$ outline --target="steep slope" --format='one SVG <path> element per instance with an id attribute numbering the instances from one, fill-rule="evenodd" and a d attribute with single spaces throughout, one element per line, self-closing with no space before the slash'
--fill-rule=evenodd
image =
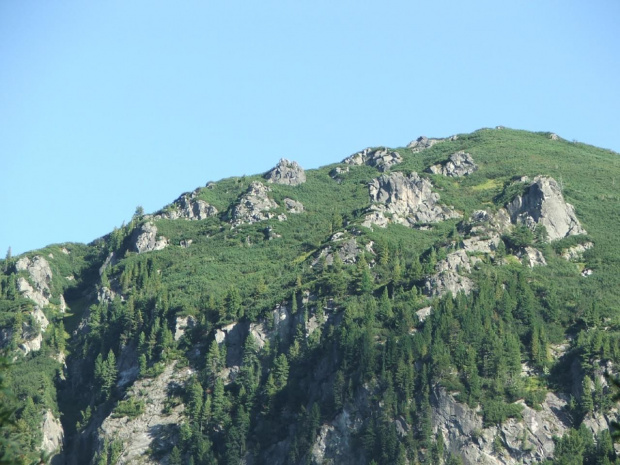
<path id="1" fill-rule="evenodd" d="M 604 373 L 615 374 L 619 355 L 620 248 L 616 242 L 620 198 L 613 186 L 620 169 L 618 154 L 538 133 L 501 129 L 485 129 L 444 139 L 418 139 L 407 148 L 363 150 L 334 165 L 305 171 L 296 163 L 283 159 L 265 175 L 221 180 L 189 193 L 152 215 L 136 216 L 128 225 L 91 244 L 54 246 L 3 262 L 0 299 L 4 346 L 17 356 L 10 385 L 17 395 L 15 417 L 36 432 L 27 439 L 29 451 L 60 449 L 52 419 L 63 418 L 64 446 L 55 463 L 205 463 L 287 464 L 292 463 L 536 463 L 570 458 L 578 463 L 616 463 L 608 427 L 618 414 Z M 20 381 L 36 372 L 42 389 L 20 387 Z"/>

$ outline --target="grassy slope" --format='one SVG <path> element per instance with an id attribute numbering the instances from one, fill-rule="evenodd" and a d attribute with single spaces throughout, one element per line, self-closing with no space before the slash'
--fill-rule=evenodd
<path id="1" fill-rule="evenodd" d="M 447 159 L 454 151 L 463 150 L 471 153 L 480 170 L 460 180 L 429 175 L 445 203 L 453 206 L 467 217 L 474 209 L 497 208 L 493 201 L 512 177 L 526 175 L 531 178 L 540 174 L 552 176 L 563 185 L 566 200 L 575 206 L 577 215 L 597 246 L 587 256 L 587 266 L 595 269 L 595 274 L 585 280 L 580 276 L 576 265 L 563 262 L 549 249 L 545 252 L 551 266 L 536 270 L 540 280 L 565 279 L 566 302 L 577 302 L 582 294 L 597 299 L 603 307 L 616 310 L 620 290 L 620 253 L 615 236 L 620 224 L 618 217 L 620 198 L 615 187 L 615 178 L 620 182 L 620 158 L 613 152 L 581 144 L 549 139 L 548 133 L 533 133 L 503 128 L 499 130 L 480 130 L 471 134 L 459 136 L 458 140 L 443 142 L 415 155 L 408 149 L 396 149 L 404 156 L 404 162 L 393 169 L 423 173 L 429 165 Z M 247 295 L 262 277 L 272 289 L 281 289 L 292 282 L 297 274 L 303 273 L 304 257 L 330 238 L 332 218 L 337 214 L 353 224 L 360 220 L 364 208 L 369 205 L 367 183 L 379 173 L 370 167 L 352 167 L 339 184 L 328 176 L 332 165 L 307 172 L 308 182 L 299 186 L 270 185 L 273 199 L 281 205 L 284 196 L 303 202 L 306 211 L 301 215 L 288 214 L 288 222 L 280 222 L 275 219 L 231 230 L 229 225 L 214 219 L 201 222 L 159 220 L 157 224 L 161 233 L 177 244 L 182 239 L 192 238 L 194 242 L 188 250 L 175 247 L 157 253 L 163 272 L 163 280 L 173 289 L 197 292 L 201 289 L 220 295 L 233 282 Z M 370 238 L 399 242 L 404 246 L 422 253 L 453 227 L 455 220 L 436 225 L 431 231 L 419 231 L 399 226 L 391 226 L 386 230 L 366 231 Z M 224 179 L 210 189 L 202 189 L 200 197 L 216 206 L 222 212 L 228 212 L 252 180 L 261 180 L 260 176 Z M 282 238 L 264 242 L 265 228 L 270 225 Z"/>

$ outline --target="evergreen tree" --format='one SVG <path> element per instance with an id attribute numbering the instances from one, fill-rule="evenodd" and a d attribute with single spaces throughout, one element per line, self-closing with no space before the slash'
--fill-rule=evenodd
<path id="1" fill-rule="evenodd" d="M 356 270 L 356 286 L 358 291 L 363 294 L 370 294 L 374 287 L 373 279 L 370 270 L 366 261 L 362 253 L 357 263 Z"/>

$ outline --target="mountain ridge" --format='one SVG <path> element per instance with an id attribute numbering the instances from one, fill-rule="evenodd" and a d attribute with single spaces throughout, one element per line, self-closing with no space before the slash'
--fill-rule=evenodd
<path id="1" fill-rule="evenodd" d="M 551 436 L 523 427 L 522 417 L 556 424 L 555 432 L 582 437 L 582 456 L 616 459 L 603 435 L 616 412 L 603 372 L 615 375 L 619 253 L 615 240 L 613 214 L 620 201 L 613 189 L 620 165 L 615 153 L 539 133 L 497 128 L 440 139 L 419 138 L 403 149 L 374 148 L 355 153 L 341 162 L 306 171 L 285 159 L 266 173 L 210 182 L 148 216 L 138 211 L 130 223 L 89 244 L 58 244 L 19 256 L 48 263 L 50 277 L 39 280 L 13 258 L 3 261 L 2 290 L 3 345 L 10 350 L 35 339 L 40 346 L 15 359 L 24 380 L 42 363 L 59 398 L 38 397 L 26 388 L 18 388 L 18 418 L 33 425 L 40 412 L 64 412 L 65 452 L 55 458 L 56 463 L 115 463 L 132 443 L 131 435 L 118 438 L 107 419 L 112 411 L 141 428 L 148 398 L 130 387 L 135 383 L 168 385 L 159 378 L 180 363 L 189 369 L 167 401 L 177 417 L 159 433 L 145 431 L 138 452 L 128 463 L 222 463 L 396 463 L 478 463 L 482 456 L 491 463 L 542 462 L 564 447 Z M 455 408 L 479 426 L 470 428 L 438 413 Z M 20 281 L 41 292 L 50 289 L 48 303 L 27 301 L 28 290 Z M 561 411 L 561 421 L 535 412 L 551 405 Z M 31 318 L 40 312 L 50 322 L 47 332 Z M 504 354 L 494 362 L 487 361 L 490 346 Z M 578 425 L 584 425 L 600 437 L 587 439 Z M 480 339 L 485 327 L 493 328 L 494 338 Z M 30 446 L 35 455 L 39 434 L 32 434 Z M 558 371 L 562 363 L 570 366 L 569 375 Z M 455 340 L 469 348 L 462 354 Z M 454 428 L 470 433 L 453 435 Z"/>

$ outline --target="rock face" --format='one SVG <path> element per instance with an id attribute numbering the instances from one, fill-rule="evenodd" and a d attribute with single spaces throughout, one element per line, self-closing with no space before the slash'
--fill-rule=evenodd
<path id="1" fill-rule="evenodd" d="M 442 388 L 438 388 L 433 391 L 431 398 L 433 428 L 435 432 L 441 431 L 448 449 L 454 454 L 460 455 L 466 465 L 483 464 L 511 465 L 539 463 L 552 456 L 555 445 L 552 436 L 562 436 L 568 427 L 569 421 L 564 412 L 566 401 L 549 392 L 539 410 L 534 410 L 521 402 L 523 420 L 508 419 L 499 427 L 495 426 L 483 428 L 482 419 L 477 412 L 466 405 L 457 402 Z M 494 452 L 493 443 L 497 440 L 502 441 L 502 452 Z"/>
<path id="2" fill-rule="evenodd" d="M 460 177 L 468 175 L 477 170 L 478 168 L 470 154 L 461 151 L 455 153 L 450 156 L 449 160 L 443 163 L 434 165 L 427 169 L 431 173 L 451 177 Z"/>
<path id="3" fill-rule="evenodd" d="M 46 307 L 49 303 L 49 289 L 40 290 L 34 288 L 24 277 L 19 277 L 17 281 L 17 289 L 22 295 L 24 297 L 34 302 L 37 307 Z"/>
<path id="4" fill-rule="evenodd" d="M 162 449 L 169 452 L 176 442 L 178 427 L 183 421 L 183 405 L 176 406 L 164 414 L 165 403 L 169 396 L 169 390 L 177 386 L 181 386 L 192 373 L 191 368 L 184 368 L 176 372 L 173 365 L 169 365 L 156 379 L 140 379 L 129 389 L 128 394 L 131 398 L 144 402 L 145 412 L 133 419 L 128 417 L 114 418 L 110 416 L 104 421 L 99 430 L 97 439 L 101 450 L 104 440 L 120 440 L 123 444 L 122 452 L 117 463 L 122 464 L 142 464 L 147 465 L 161 463 L 149 455 L 148 450 Z"/>
<path id="5" fill-rule="evenodd" d="M 187 330 L 191 330 L 196 324 L 196 319 L 192 316 L 186 316 L 184 317 L 177 317 L 175 323 L 175 329 L 174 338 L 176 342 L 181 339 Z"/>
<path id="6" fill-rule="evenodd" d="M 370 208 L 370 213 L 366 218 L 363 225 L 368 227 L 372 224 L 383 226 L 388 223 L 385 217 L 386 213 L 391 214 L 391 221 L 411 227 L 419 223 L 433 223 L 461 216 L 452 209 L 439 203 L 440 196 L 432 191 L 430 181 L 422 178 L 415 172 L 407 176 L 400 172 L 395 172 L 388 175 L 384 174 L 370 183 L 369 192 L 371 201 L 377 203 Z"/>
<path id="7" fill-rule="evenodd" d="M 425 136 L 421 136 L 408 144 L 407 148 L 411 149 L 413 153 L 416 153 L 431 147 L 437 143 L 443 141 L 443 139 L 430 139 Z"/>
<path id="8" fill-rule="evenodd" d="M 255 181 L 250 185 L 248 190 L 241 198 L 238 205 L 235 206 L 231 215 L 231 223 L 235 226 L 243 224 L 251 224 L 272 218 L 276 215 L 270 211 L 278 207 L 277 203 L 268 197 L 269 188 L 260 182 Z"/>
<path id="9" fill-rule="evenodd" d="M 43 434 L 43 438 L 41 448 L 43 450 L 47 453 L 52 453 L 59 450 L 63 442 L 64 435 L 64 431 L 59 419 L 55 418 L 53 414 L 49 409 L 44 413 L 41 429 Z"/>
<path id="10" fill-rule="evenodd" d="M 34 288 L 26 282 L 22 282 L 20 290 L 20 285 L 18 282 L 18 289 L 23 296 L 33 301 L 41 308 L 49 304 L 49 297 L 51 297 L 50 284 L 53 276 L 48 262 L 43 257 L 37 256 L 31 259 L 24 257 L 18 260 L 15 266 L 18 271 L 27 271 L 31 280 L 34 285 Z"/>
<path id="11" fill-rule="evenodd" d="M 306 182 L 306 176 L 302 167 L 296 162 L 282 158 L 274 168 L 265 175 L 267 182 L 294 186 Z"/>
<path id="12" fill-rule="evenodd" d="M 272 340 L 277 336 L 282 340 L 287 341 L 291 334 L 292 316 L 287 305 L 280 304 L 275 307 L 268 319 L 264 320 L 260 320 L 256 323 L 250 324 L 249 332 L 254 338 L 259 348 L 262 348 L 266 342 Z"/>
<path id="13" fill-rule="evenodd" d="M 16 287 L 19 293 L 25 298 L 29 299 L 35 304 L 34 309 L 31 314 L 33 325 L 29 320 L 23 321 L 21 329 L 19 349 L 26 354 L 30 352 L 40 350 L 43 339 L 42 333 L 48 328 L 49 322 L 42 310 L 45 307 L 49 305 L 49 300 L 52 296 L 50 286 L 53 277 L 51 269 L 48 262 L 43 257 L 37 256 L 31 259 L 24 257 L 15 262 L 17 271 L 27 271 L 30 281 L 21 276 L 17 279 Z M 2 338 L 4 344 L 9 341 L 13 336 L 12 330 L 7 329 Z"/>
<path id="14" fill-rule="evenodd" d="M 545 226 L 549 240 L 561 239 L 570 235 L 587 234 L 576 217 L 573 206 L 565 202 L 560 186 L 552 177 L 537 176 L 522 196 L 518 196 L 506 206 L 513 224 L 522 224 L 534 229 L 538 225 Z"/>
<path id="15" fill-rule="evenodd" d="M 132 250 L 140 254 L 142 253 L 164 249 L 168 244 L 168 240 L 163 237 L 157 238 L 157 227 L 151 222 L 146 222 L 136 229 L 132 234 L 131 238 Z"/>
<path id="16" fill-rule="evenodd" d="M 402 157 L 398 152 L 390 151 L 386 148 L 381 147 L 376 149 L 367 148 L 346 158 L 343 162 L 352 165 L 367 165 L 377 168 L 380 172 L 385 172 L 393 166 L 402 162 Z"/>
<path id="17" fill-rule="evenodd" d="M 322 425 L 310 453 L 310 463 L 313 465 L 334 464 L 351 465 L 356 465 L 360 463 L 360 458 L 356 456 L 355 452 L 354 441 L 354 434 L 360 430 L 361 424 L 356 418 L 352 418 L 345 409 L 332 422 Z"/>
<path id="18" fill-rule="evenodd" d="M 185 194 L 180 197 L 167 209 L 156 215 L 155 218 L 176 219 L 201 220 L 218 215 L 218 210 L 207 202 L 203 200 L 196 198 L 200 190 L 196 190 L 190 194 Z"/>

